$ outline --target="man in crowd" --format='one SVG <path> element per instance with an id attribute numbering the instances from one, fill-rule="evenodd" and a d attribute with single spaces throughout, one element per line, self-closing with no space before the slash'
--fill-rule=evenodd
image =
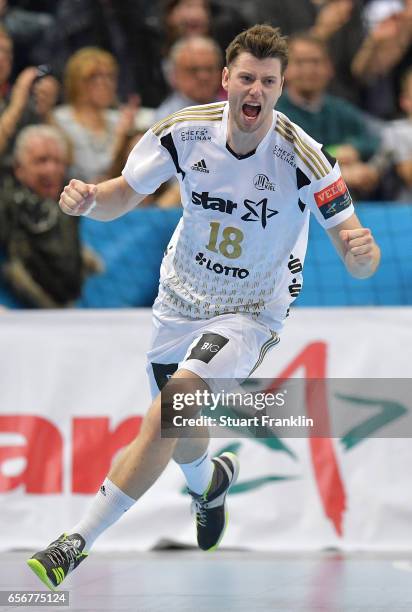
<path id="1" fill-rule="evenodd" d="M 359 162 L 351 167 L 351 182 L 366 198 L 377 195 L 380 199 L 401 201 L 407 203 L 412 203 L 412 66 L 404 73 L 401 83 L 401 90 L 399 100 L 399 104 L 405 115 L 404 117 L 388 122 L 384 128 L 380 147 L 374 156 L 367 163 Z"/>
<path id="2" fill-rule="evenodd" d="M 17 137 L 14 154 L 14 172 L 4 179 L 0 195 L 0 244 L 7 254 L 3 272 L 6 280 L 16 294 L 26 305 L 43 308 L 55 308 L 68 305 L 80 295 L 85 269 L 85 265 L 80 243 L 78 219 L 62 214 L 57 204 L 67 169 L 68 153 L 67 143 L 56 128 L 44 125 L 26 126 Z M 96 260 L 86 255 L 86 259 L 96 271 Z"/>
<path id="3" fill-rule="evenodd" d="M 289 39 L 289 62 L 285 77 L 287 87 L 276 108 L 300 126 L 317 141 L 322 143 L 333 156 L 337 158 L 341 166 L 342 174 L 346 180 L 345 170 L 360 160 L 367 160 L 376 150 L 379 140 L 369 127 L 363 113 L 347 101 L 327 93 L 327 89 L 334 72 L 325 44 L 311 34 L 297 34 Z M 351 186 L 349 176 L 347 185 Z"/>
<path id="4" fill-rule="evenodd" d="M 222 66 L 222 56 L 219 46 L 211 38 L 203 37 L 191 37 L 177 41 L 171 49 L 168 60 L 168 75 L 173 91 L 158 108 L 155 114 L 156 121 L 187 106 L 210 103 L 218 100 L 221 87 L 220 79 Z"/>

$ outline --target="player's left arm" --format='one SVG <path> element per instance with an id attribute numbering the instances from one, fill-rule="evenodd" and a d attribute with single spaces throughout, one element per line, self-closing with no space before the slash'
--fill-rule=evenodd
<path id="1" fill-rule="evenodd" d="M 374 239 L 370 229 L 362 227 L 362 226 L 356 214 L 352 214 L 349 218 L 334 227 L 326 230 L 338 253 L 342 259 L 349 273 L 356 278 L 362 279 L 372 276 L 377 270 L 380 260 L 380 250 Z"/>

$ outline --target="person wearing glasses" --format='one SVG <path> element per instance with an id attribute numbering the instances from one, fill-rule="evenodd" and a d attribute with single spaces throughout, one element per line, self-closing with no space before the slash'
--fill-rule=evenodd
<path id="1" fill-rule="evenodd" d="M 110 53 L 95 47 L 85 47 L 74 53 L 66 65 L 64 77 L 65 104 L 56 108 L 53 115 L 55 124 L 64 132 L 71 146 L 72 152 L 72 165 L 70 171 L 71 176 L 79 176 L 86 181 L 104 179 L 117 154 L 134 125 L 139 100 L 133 99 L 120 110 L 116 103 L 116 97 L 118 74 L 118 66 L 116 60 Z"/>
<path id="2" fill-rule="evenodd" d="M 221 80 L 221 73 L 223 60 L 221 51 L 217 43 L 212 38 L 197 36 L 180 39 L 173 45 L 170 51 L 166 68 L 168 78 L 172 91 L 155 112 L 154 120 L 157 121 L 166 116 L 189 106 L 212 103 L 222 99 Z"/>

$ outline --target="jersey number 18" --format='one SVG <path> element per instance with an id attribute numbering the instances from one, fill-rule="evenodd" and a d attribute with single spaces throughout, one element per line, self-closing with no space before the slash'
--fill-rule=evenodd
<path id="1" fill-rule="evenodd" d="M 220 223 L 216 222 L 210 222 L 211 231 L 210 232 L 209 241 L 206 247 L 209 250 L 216 253 L 220 252 L 221 254 L 230 259 L 236 259 L 241 255 L 242 250 L 240 245 L 244 237 L 243 232 L 237 228 L 229 226 L 224 228 L 221 234 L 223 238 L 218 244 L 220 229 Z"/>

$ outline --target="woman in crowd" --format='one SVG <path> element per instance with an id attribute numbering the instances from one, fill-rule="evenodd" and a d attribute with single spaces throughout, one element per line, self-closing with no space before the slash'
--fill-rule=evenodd
<path id="1" fill-rule="evenodd" d="M 56 108 L 54 114 L 55 123 L 64 131 L 72 147 L 72 165 L 70 174 L 88 182 L 96 182 L 105 176 L 134 126 L 139 100 L 134 99 L 121 109 L 116 108 L 116 98 L 118 67 L 115 59 L 111 54 L 98 48 L 88 47 L 79 50 L 70 57 L 65 70 L 64 85 L 67 104 Z"/>

